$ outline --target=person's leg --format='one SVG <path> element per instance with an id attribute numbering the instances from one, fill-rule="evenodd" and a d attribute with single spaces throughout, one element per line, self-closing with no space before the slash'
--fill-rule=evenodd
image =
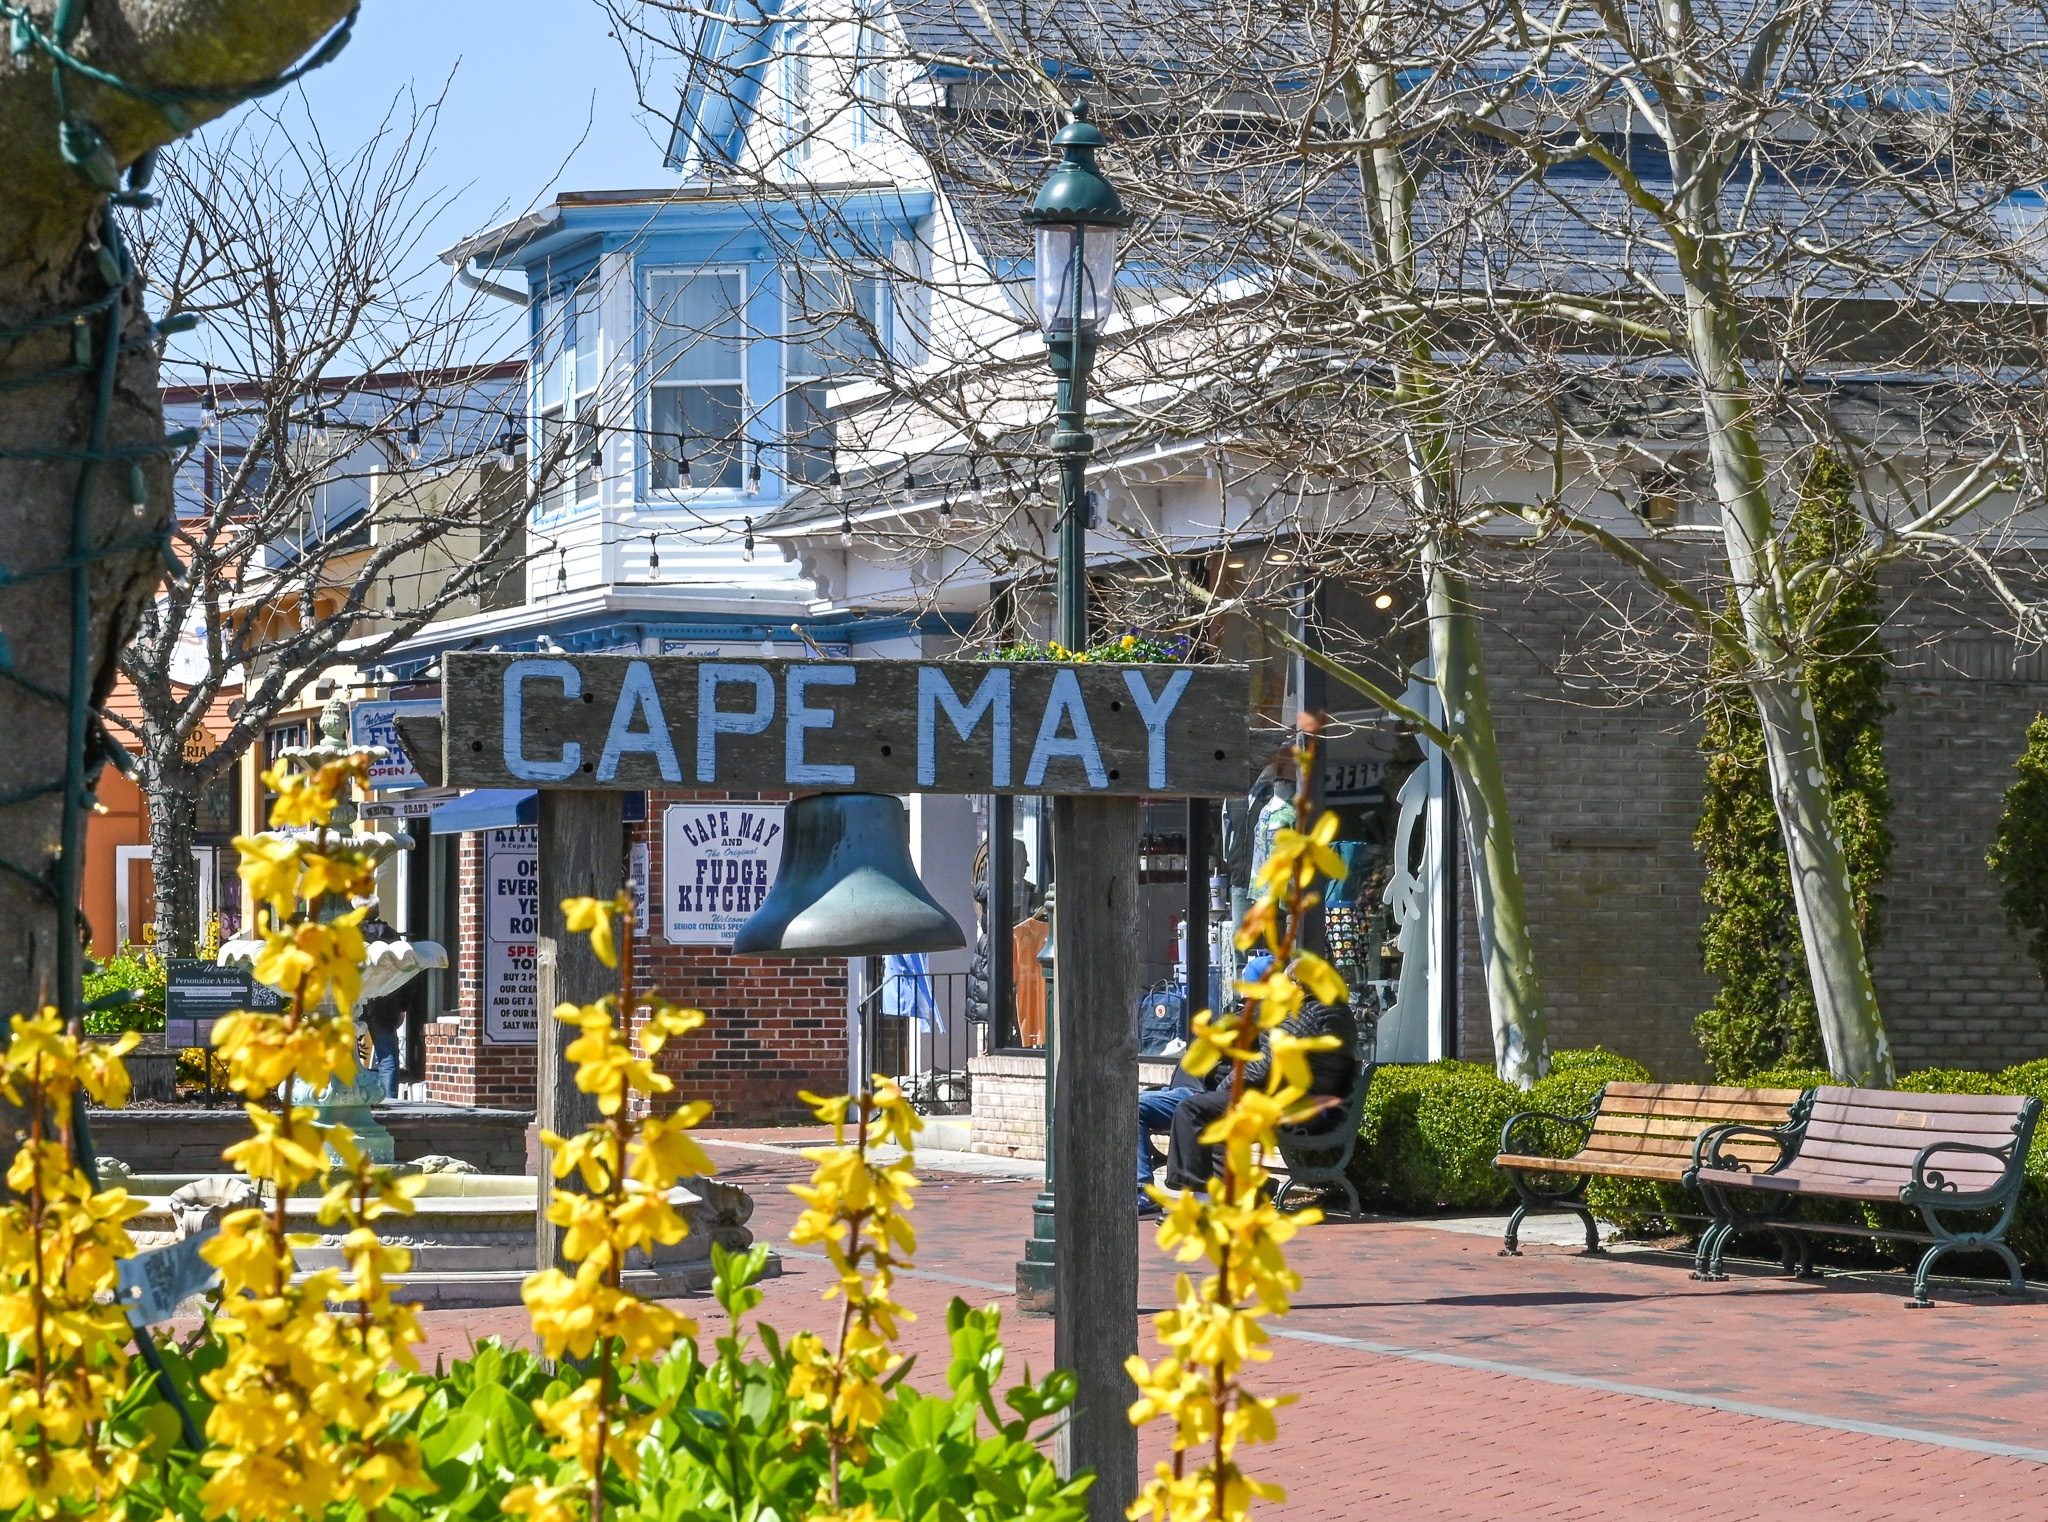
<path id="1" fill-rule="evenodd" d="M 1200 1143 L 1199 1135 L 1228 1108 L 1229 1091 L 1220 1089 L 1192 1094 L 1177 1107 L 1171 1127 L 1165 1185 L 1172 1189 L 1207 1189 L 1215 1166 L 1214 1147 Z"/>
<path id="2" fill-rule="evenodd" d="M 386 1100 L 397 1099 L 400 1061 L 400 1034 L 398 1030 L 373 1025 L 370 1031 L 373 1053 L 373 1069 L 383 1082 Z"/>
<path id="3" fill-rule="evenodd" d="M 1169 1131 L 1174 1115 L 1189 1091 L 1183 1090 L 1161 1089 L 1140 1092 L 1138 1103 L 1137 1182 L 1140 1189 L 1153 1182 L 1154 1169 L 1150 1135 Z"/>

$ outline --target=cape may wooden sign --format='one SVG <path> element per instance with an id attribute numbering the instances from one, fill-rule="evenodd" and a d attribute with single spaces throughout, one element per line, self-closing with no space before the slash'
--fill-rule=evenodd
<path id="1" fill-rule="evenodd" d="M 444 657 L 444 784 L 455 786 L 626 789 L 682 785 L 741 789 L 1105 795 L 1225 796 L 1242 792 L 1252 775 L 1247 667 L 860 660 L 746 660 L 614 655 L 566 656 L 453 652 Z"/>

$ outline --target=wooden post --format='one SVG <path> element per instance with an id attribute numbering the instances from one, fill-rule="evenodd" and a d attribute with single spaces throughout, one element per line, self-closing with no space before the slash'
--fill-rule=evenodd
<path id="1" fill-rule="evenodd" d="M 1091 1469 L 1098 1478 L 1089 1493 L 1091 1522 L 1120 1522 L 1138 1487 L 1136 1434 L 1124 1415 L 1136 1392 L 1123 1365 L 1137 1351 L 1136 1062 L 1139 806 L 1135 799 L 1060 797 L 1054 801 L 1054 850 L 1059 872 L 1054 917 L 1057 1039 L 1055 1145 L 1058 1158 L 1055 1365 L 1075 1372 L 1079 1387 L 1074 1417 L 1061 1431 L 1056 1452 L 1062 1475 Z"/>
<path id="2" fill-rule="evenodd" d="M 1017 1047 L 1021 1039 L 1017 1031 L 1015 987 L 1019 973 L 1014 964 L 1013 926 L 1018 916 L 1018 906 L 1011 901 L 1010 887 L 1014 872 L 1015 840 L 1015 800 L 1008 795 L 991 795 L 989 802 L 987 933 L 988 1042 L 992 1051 Z"/>
<path id="3" fill-rule="evenodd" d="M 539 1127 L 566 1137 L 584 1129 L 599 1117 L 594 1098 L 575 1087 L 574 1069 L 562 1053 L 573 1037 L 572 1029 L 552 1017 L 559 1002 L 588 1003 L 616 988 L 617 972 L 604 966 L 590 949 L 587 935 L 568 933 L 560 903 L 570 897 L 610 898 L 624 882 L 624 851 L 617 792 L 543 789 L 538 794 L 539 934 L 536 950 L 538 1023 L 536 1078 L 536 1120 Z M 547 1171 L 548 1155 L 543 1149 L 537 1187 L 537 1266 L 564 1266 L 560 1253 L 561 1229 L 545 1219 L 552 1179 Z"/>
<path id="4" fill-rule="evenodd" d="M 1210 956 L 1210 801 L 1205 798 L 1187 799 L 1186 855 L 1187 895 L 1185 929 L 1187 982 L 1185 1016 L 1191 1022 L 1194 1015 L 1209 1008 Z"/>

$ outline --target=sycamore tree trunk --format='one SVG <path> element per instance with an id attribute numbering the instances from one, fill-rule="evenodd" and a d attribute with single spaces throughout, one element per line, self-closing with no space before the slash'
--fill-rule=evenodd
<path id="1" fill-rule="evenodd" d="M 1471 866 L 1475 916 L 1489 1002 L 1497 1074 L 1525 1090 L 1548 1072 L 1550 1059 L 1547 1028 L 1510 815 L 1470 595 L 1464 578 L 1432 537 L 1424 546 L 1431 654 Z"/>
<path id="2" fill-rule="evenodd" d="M 180 758 L 166 765 L 152 757 L 140 768 L 144 793 L 148 800 L 156 943 L 159 953 L 172 957 L 192 957 L 200 940 L 198 865 L 193 855 L 203 783 L 193 767 Z"/>
<path id="3" fill-rule="evenodd" d="M 1679 186 L 1680 236 L 1673 240 L 1685 294 L 1687 344 L 1697 376 L 1740 633 L 1749 663 L 1747 683 L 1757 707 L 1821 1034 L 1832 1073 L 1847 1083 L 1888 1088 L 1896 1077 L 1867 960 L 1848 862 L 1835 824 L 1819 728 L 1800 652 L 1790 648 L 1790 601 L 1749 380 L 1741 360 L 1742 331 L 1719 213 L 1727 160 L 1715 154 L 1704 124 L 1711 97 L 1682 65 L 1696 39 L 1689 0 L 1662 0 L 1663 23 L 1679 64 L 1667 91 L 1673 183 Z"/>
<path id="4" fill-rule="evenodd" d="M 1396 395 L 1408 461 L 1408 486 L 1421 545 L 1432 664 L 1444 715 L 1443 734 L 1463 816 L 1498 1076 L 1524 1090 L 1549 1071 L 1550 1057 L 1546 1019 L 1471 599 L 1455 551 L 1457 493 L 1452 438 L 1444 413 L 1430 336 L 1420 322 L 1410 320 L 1396 341 L 1406 360 L 1397 369 Z M 1349 88 L 1349 109 L 1378 146 L 1359 157 L 1374 212 L 1373 229 L 1384 269 L 1397 289 L 1409 292 L 1415 285 L 1414 211 L 1417 183 L 1396 134 L 1398 87 L 1391 65 L 1376 60 L 1361 67 Z M 1367 24 L 1385 29 L 1387 13 L 1375 11 Z"/>
<path id="5" fill-rule="evenodd" d="M 103 702 L 114 682 L 115 658 L 166 567 L 159 538 L 171 518 L 170 477 L 157 379 L 159 352 L 133 284 L 80 324 L 63 315 L 101 302 L 118 283 L 105 266 L 107 201 L 59 152 L 60 120 L 45 54 L 0 54 L 0 408 L 0 735 L 0 1018 L 44 1001 L 75 1008 L 81 965 L 82 824 L 104 751 L 90 707 Z M 71 53 L 118 77 L 153 87 L 233 91 L 271 77 L 297 59 L 352 8 L 352 0 L 88 0 L 62 8 L 78 19 Z M 74 154 L 110 173 L 175 138 L 180 130 L 155 106 L 74 76 L 68 82 L 73 150 L 101 141 L 105 150 Z M 194 102 L 182 110 L 190 126 L 220 115 L 228 107 Z M 132 507 L 129 458 L 143 468 L 144 506 Z M 113 461 L 78 458 L 87 452 L 136 451 Z M 48 27 L 52 6 L 33 11 Z"/>

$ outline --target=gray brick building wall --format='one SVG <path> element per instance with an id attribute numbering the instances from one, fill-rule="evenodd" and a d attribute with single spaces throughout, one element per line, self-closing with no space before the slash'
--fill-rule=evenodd
<path id="1" fill-rule="evenodd" d="M 1648 601 L 1626 573 L 1596 553 L 1547 556 L 1542 578 L 1501 578 L 1481 587 L 1488 674 L 1554 1047 L 1602 1046 L 1635 1057 L 1671 1080 L 1709 1076 L 1691 1025 L 1714 991 L 1699 966 L 1702 869 L 1691 842 L 1704 776 L 1698 721 L 1677 693 L 1621 703 L 1583 678 L 1592 623 L 1583 587 Z M 1883 888 L 1886 933 L 1872 961 L 1891 1042 L 1901 1071 L 1934 1065 L 1989 1070 L 2048 1054 L 2048 992 L 2005 925 L 1985 859 L 2029 720 L 2048 704 L 2048 666 L 2037 656 L 2014 664 L 2011 643 L 1934 600 L 1904 598 L 1886 637 L 1897 658 L 1885 747 L 1895 807 L 1893 868 Z M 1493 1044 L 1466 883 L 1462 884 L 1458 1049 L 1465 1057 L 1490 1062 Z"/>

